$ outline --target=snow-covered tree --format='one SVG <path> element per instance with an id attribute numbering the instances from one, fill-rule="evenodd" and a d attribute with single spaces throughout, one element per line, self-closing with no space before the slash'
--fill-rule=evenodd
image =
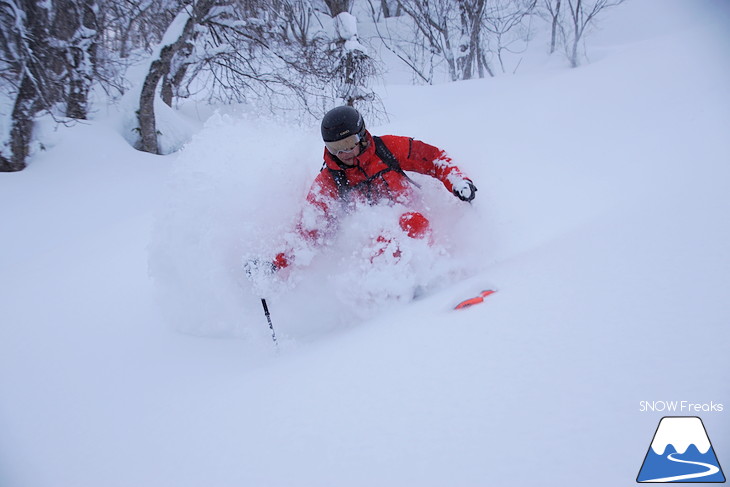
<path id="1" fill-rule="evenodd" d="M 346 104 L 352 106 L 363 104 L 375 99 L 375 95 L 368 86 L 371 78 L 377 74 L 375 63 L 368 53 L 367 49 L 359 40 L 357 29 L 357 18 L 345 11 L 335 15 L 336 10 L 332 10 L 335 29 L 335 36 L 328 54 L 334 65 L 337 87 L 337 96 Z"/>
<path id="2" fill-rule="evenodd" d="M 96 52 L 98 43 L 97 12 L 97 0 L 54 0 L 54 13 L 51 26 L 51 34 L 52 49 L 55 54 L 53 58 L 55 62 L 54 75 L 61 80 L 61 98 L 66 104 L 65 116 L 76 119 L 86 119 L 88 112 L 88 94 L 93 82 L 96 60 Z"/>
<path id="3" fill-rule="evenodd" d="M 196 27 L 205 22 L 214 7 L 218 4 L 218 0 L 198 0 L 192 4 L 185 6 L 173 20 L 164 35 L 162 40 L 151 58 L 147 72 L 141 87 L 138 112 L 139 132 L 140 139 L 138 149 L 155 154 L 160 154 L 154 106 L 161 80 L 171 74 L 177 77 L 177 72 L 192 52 L 192 45 L 197 33 Z"/>
<path id="4" fill-rule="evenodd" d="M 14 88 L 14 99 L 9 133 L 3 135 L 0 151 L 0 171 L 18 171 L 25 167 L 32 137 L 34 119 L 39 112 L 47 111 L 56 116 L 80 119 L 86 118 L 88 109 L 88 95 L 93 79 L 98 32 L 96 24 L 97 0 L 59 0 L 44 2 L 29 0 L 1 0 L 0 5 L 0 22 L 3 34 L 0 38 L 0 50 L 4 55 L 4 62 L 10 69 L 10 74 L 5 76 L 6 83 Z"/>
<path id="5" fill-rule="evenodd" d="M 376 73 L 375 63 L 357 36 L 357 19 L 348 12 L 352 2 L 329 2 L 329 11 L 318 10 L 307 0 L 279 0 L 274 3 L 256 0 L 234 3 L 217 0 L 198 0 L 182 7 L 180 13 L 170 22 L 161 42 L 154 50 L 145 79 L 138 84 L 141 88 L 139 109 L 137 113 L 139 136 L 138 149 L 154 153 L 160 153 L 154 107 L 157 97 L 172 107 L 175 99 L 186 96 L 191 92 L 205 94 L 212 100 L 227 103 L 245 103 L 276 112 L 319 117 L 339 99 L 341 103 L 356 104 L 367 113 L 378 113 L 371 107 L 377 104 L 377 98 L 370 87 L 371 79 Z"/>

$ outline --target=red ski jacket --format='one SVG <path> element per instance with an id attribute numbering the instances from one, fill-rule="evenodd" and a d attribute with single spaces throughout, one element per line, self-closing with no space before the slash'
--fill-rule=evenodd
<path id="1" fill-rule="evenodd" d="M 352 167 L 343 164 L 325 148 L 324 153 L 325 166 L 314 181 L 307 197 L 307 202 L 315 211 L 314 219 L 319 221 L 321 216 L 327 220 L 335 214 L 333 206 L 340 204 L 343 199 L 367 202 L 375 204 L 384 200 L 408 204 L 408 199 L 415 187 L 403 171 L 412 171 L 431 176 L 441 181 L 449 192 L 452 192 L 452 183 L 462 179 L 467 179 L 444 151 L 436 147 L 408 137 L 388 135 L 380 137 L 383 143 L 398 162 L 400 171 L 393 168 L 378 156 L 373 138 L 369 132 L 365 134 L 368 141 L 366 149 L 356 158 L 356 162 Z M 317 232 L 317 225 L 312 226 L 303 220 L 301 229 L 306 233 Z"/>
<path id="2" fill-rule="evenodd" d="M 425 174 L 440 180 L 450 193 L 453 189 L 453 183 L 466 178 L 460 170 L 442 149 L 408 137 L 388 135 L 379 137 L 397 162 L 388 164 L 376 152 L 376 145 L 372 135 L 366 131 L 367 147 L 355 160 L 355 164 L 351 166 L 345 165 L 325 148 L 324 153 L 324 166 L 314 181 L 306 198 L 307 204 L 304 209 L 298 228 L 299 233 L 313 243 L 319 242 L 335 222 L 338 212 L 343 206 L 343 202 L 364 202 L 372 204 L 383 202 L 394 202 L 408 204 L 409 198 L 416 186 L 403 171 L 410 171 Z M 275 258 L 275 267 L 284 267 L 288 265 L 288 257 L 282 252 Z"/>

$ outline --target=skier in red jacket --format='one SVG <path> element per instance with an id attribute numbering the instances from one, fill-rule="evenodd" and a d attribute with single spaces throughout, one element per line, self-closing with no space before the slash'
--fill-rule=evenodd
<path id="1" fill-rule="evenodd" d="M 331 110 L 324 117 L 321 126 L 321 132 L 325 144 L 323 168 L 314 181 L 306 199 L 307 203 L 298 226 L 298 232 L 308 243 L 316 245 L 323 243 L 336 227 L 338 216 L 354 205 L 361 204 L 384 204 L 400 203 L 407 207 L 415 190 L 419 187 L 404 171 L 410 171 L 428 175 L 440 180 L 447 190 L 463 201 L 469 202 L 474 199 L 477 189 L 471 180 L 464 175 L 443 150 L 412 138 L 390 135 L 379 137 L 373 136 L 366 130 L 363 118 L 356 109 L 348 106 L 342 106 Z M 399 222 L 404 233 L 410 238 L 427 238 L 430 234 L 429 221 L 421 212 L 409 211 L 401 215 Z M 291 263 L 293 257 L 285 251 L 277 255 L 273 262 L 274 271 L 286 267 Z M 390 242 L 384 237 L 379 237 L 378 241 L 384 243 Z"/>

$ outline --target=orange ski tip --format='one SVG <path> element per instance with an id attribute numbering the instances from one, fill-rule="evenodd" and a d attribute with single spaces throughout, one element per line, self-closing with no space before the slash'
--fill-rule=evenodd
<path id="1" fill-rule="evenodd" d="M 454 308 L 456 310 L 464 309 L 483 302 L 485 298 L 492 294 L 496 292 L 495 290 L 484 290 L 476 297 L 471 298 L 463 301 L 456 305 Z"/>

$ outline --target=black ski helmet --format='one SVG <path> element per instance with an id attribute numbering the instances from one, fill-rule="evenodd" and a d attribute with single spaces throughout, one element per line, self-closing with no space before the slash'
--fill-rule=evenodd
<path id="1" fill-rule="evenodd" d="M 362 115 L 354 108 L 350 106 L 341 106 L 331 110 L 325 114 L 321 124 L 321 129 L 322 137 L 325 142 L 332 142 L 344 139 L 353 135 L 359 135 L 362 140 L 365 134 L 365 125 Z"/>

